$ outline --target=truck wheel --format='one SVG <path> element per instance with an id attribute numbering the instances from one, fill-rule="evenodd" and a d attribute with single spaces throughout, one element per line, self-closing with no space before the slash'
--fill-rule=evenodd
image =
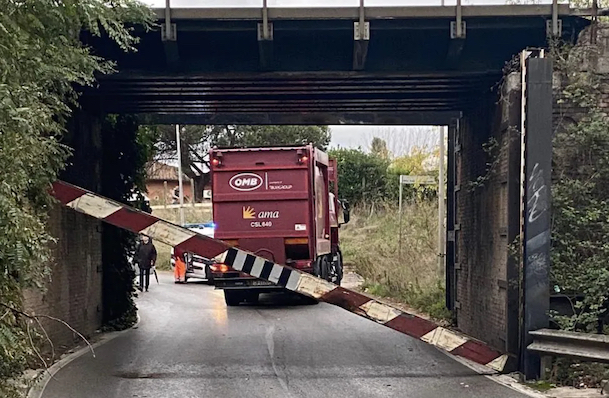
<path id="1" fill-rule="evenodd" d="M 331 281 L 330 278 L 330 269 L 331 265 L 329 261 L 328 260 L 327 256 L 324 256 L 320 257 L 320 264 L 321 278 L 327 281 Z"/>
<path id="2" fill-rule="evenodd" d="M 238 306 L 242 300 L 242 296 L 240 292 L 224 290 L 225 302 L 227 306 Z"/>
<path id="3" fill-rule="evenodd" d="M 321 277 L 322 271 L 321 273 L 321 269 L 322 263 L 321 265 L 322 259 L 322 257 L 318 257 L 313 264 L 313 274 L 316 276 Z"/>
<path id="4" fill-rule="evenodd" d="M 211 269 L 209 265 L 206 265 L 205 268 L 205 275 L 207 282 L 208 285 L 213 285 L 213 275 Z"/>
<path id="5" fill-rule="evenodd" d="M 343 278 L 343 266 L 342 253 L 339 251 L 336 253 L 337 259 L 336 263 L 334 263 L 334 269 L 336 272 L 336 279 L 334 283 L 340 286 L 341 282 Z"/>

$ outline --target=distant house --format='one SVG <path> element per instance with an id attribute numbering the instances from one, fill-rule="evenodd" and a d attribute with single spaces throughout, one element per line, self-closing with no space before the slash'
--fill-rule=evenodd
<path id="1" fill-rule="evenodd" d="M 155 161 L 149 164 L 147 168 L 147 176 L 146 185 L 148 196 L 153 204 L 163 204 L 165 194 L 165 199 L 168 204 L 172 203 L 172 192 L 175 187 L 179 186 L 178 171 L 178 167 Z M 182 179 L 185 199 L 185 202 L 189 202 L 193 196 L 191 184 L 190 180 L 187 176 L 183 175 Z M 208 190 L 209 186 L 203 189 Z"/>

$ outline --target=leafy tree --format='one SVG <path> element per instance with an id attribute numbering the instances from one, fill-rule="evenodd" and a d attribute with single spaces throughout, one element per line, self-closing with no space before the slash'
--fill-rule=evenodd
<path id="1" fill-rule="evenodd" d="M 389 159 L 390 157 L 389 151 L 387 147 L 387 142 L 384 140 L 378 137 L 374 137 L 371 143 L 371 153 L 374 155 L 383 159 Z"/>
<path id="2" fill-rule="evenodd" d="M 102 124 L 102 156 L 103 172 L 101 176 L 101 194 L 111 199 L 134 206 L 149 212 L 150 208 L 145 208 L 143 197 L 139 198 L 134 194 L 145 190 L 145 165 L 151 157 L 153 143 L 138 134 L 139 127 L 136 118 L 131 115 L 108 115 Z M 135 233 L 104 223 L 102 227 L 102 299 L 102 319 L 105 329 L 122 329 L 132 326 L 137 318 L 137 311 L 133 298 L 133 282 L 135 274 L 128 258 L 135 250 Z"/>
<path id="3" fill-rule="evenodd" d="M 361 149 L 344 149 L 342 148 L 329 151 L 329 156 L 337 160 L 339 196 L 354 204 L 370 201 L 383 200 L 387 195 L 387 182 L 389 161 L 374 155 L 363 152 Z"/>
<path id="4" fill-rule="evenodd" d="M 124 50 L 132 50 L 137 43 L 126 23 L 143 23 L 148 27 L 152 19 L 149 9 L 138 3 L 128 0 L 66 0 L 59 2 L 43 0 L 7 0 L 1 2 L 0 15 L 0 164 L 2 179 L 0 185 L 0 396 L 9 397 L 16 396 L 16 392 L 6 380 L 20 374 L 29 358 L 36 350 L 33 344 L 28 344 L 31 316 L 21 311 L 21 292 L 24 287 L 40 286 L 48 272 L 46 265 L 51 259 L 50 246 L 53 240 L 46 229 L 47 214 L 52 204 L 48 189 L 51 182 L 55 180 L 70 152 L 60 143 L 65 121 L 69 117 L 71 107 L 76 105 L 77 94 L 75 87 L 94 84 L 96 74 L 113 72 L 113 64 L 94 55 L 91 49 L 84 46 L 79 39 L 80 32 L 84 30 L 94 35 L 106 35 Z"/>
<path id="5" fill-rule="evenodd" d="M 325 149 L 329 143 L 331 137 L 330 132 L 327 126 L 269 126 L 259 125 L 257 126 L 228 126 L 221 131 L 212 141 L 214 145 L 223 146 L 241 146 L 246 147 L 267 146 L 290 145 L 305 145 L 311 143 L 321 149 Z"/>
<path id="6" fill-rule="evenodd" d="M 249 147 L 287 145 L 305 145 L 311 143 L 324 150 L 330 142 L 330 132 L 327 126 L 231 126 L 227 125 L 209 126 L 193 125 L 191 126 L 181 126 L 182 169 L 184 174 L 195 181 L 195 199 L 199 199 L 204 186 L 208 181 L 209 175 L 205 172 L 209 165 L 207 154 L 210 148 L 214 146 L 225 147 Z M 177 160 L 176 150 L 175 125 L 158 125 L 156 126 L 143 126 L 142 134 L 155 137 L 157 144 L 156 160 Z"/>
<path id="7" fill-rule="evenodd" d="M 438 172 L 437 165 L 433 163 L 435 158 L 440 150 L 432 151 L 424 147 L 414 147 L 409 154 L 393 159 L 389 168 L 388 185 L 388 196 L 395 201 L 399 195 L 399 175 L 428 175 L 437 176 Z M 433 185 L 423 185 L 419 186 L 411 185 L 403 186 L 403 194 L 405 198 L 412 198 L 417 197 L 423 199 L 431 199 L 436 197 L 437 190 L 437 186 Z"/>
<path id="8" fill-rule="evenodd" d="M 584 42 L 573 48 L 554 48 L 555 67 L 566 83 L 557 95 L 559 104 L 569 111 L 568 117 L 560 123 L 554 136 L 552 194 L 553 204 L 551 268 L 552 282 L 555 290 L 565 294 L 572 299 L 574 314 L 570 316 L 559 316 L 555 318 L 562 328 L 590 332 L 603 331 L 599 319 L 607 318 L 609 299 L 609 267 L 606 262 L 609 255 L 609 246 L 606 241 L 609 234 L 609 138 L 609 119 L 602 105 L 603 96 L 601 78 L 594 69 L 589 67 L 598 56 L 598 48 L 588 45 Z"/>
<path id="9" fill-rule="evenodd" d="M 435 154 L 431 152 L 428 149 L 419 147 L 414 147 L 410 154 L 395 158 L 391 163 L 391 171 L 397 174 L 410 175 L 426 175 L 431 173 L 435 174 L 438 170 L 430 170 L 428 164 Z"/>

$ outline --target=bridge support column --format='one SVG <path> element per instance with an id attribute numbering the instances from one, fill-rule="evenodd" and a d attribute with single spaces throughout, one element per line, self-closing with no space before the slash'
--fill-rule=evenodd
<path id="1" fill-rule="evenodd" d="M 84 107 L 81 109 L 75 110 L 67 126 L 67 133 L 65 136 L 65 143 L 73 149 L 73 154 L 68 160 L 68 165 L 62 176 L 64 180 L 97 193 L 101 192 L 102 145 L 102 138 L 101 129 L 103 115 L 93 107 Z"/>
<path id="2" fill-rule="evenodd" d="M 486 342 L 498 349 L 513 355 L 505 370 L 517 370 L 517 357 L 520 353 L 520 310 L 519 283 L 520 267 L 515 257 L 511 256 L 511 246 L 520 233 L 521 196 L 520 181 L 521 172 L 520 131 L 521 100 L 520 73 L 513 73 L 504 77 L 499 92 L 487 94 L 477 103 L 476 107 L 465 112 L 459 121 L 458 129 L 452 127 L 449 145 L 455 148 L 449 152 L 454 157 L 453 164 L 449 161 L 449 169 L 454 166 L 454 218 L 454 244 L 447 246 L 447 257 L 452 253 L 454 260 L 453 281 L 447 279 L 448 303 L 452 308 L 458 327 L 466 333 Z"/>
<path id="3" fill-rule="evenodd" d="M 55 260 L 48 265 L 51 279 L 45 284 L 45 290 L 29 289 L 24 292 L 24 308 L 29 311 L 56 317 L 65 321 L 85 336 L 91 336 L 102 324 L 102 247 L 101 222 L 91 217 L 76 213 L 64 207 L 56 206 L 51 209 L 48 224 L 49 232 L 58 240 L 52 247 Z M 97 112 L 79 109 L 74 111 L 73 115 L 67 126 L 64 143 L 73 148 L 73 154 L 68 160 L 68 165 L 62 178 L 93 191 L 100 192 L 101 186 L 101 151 L 102 147 L 101 126 L 101 117 Z M 69 346 L 74 343 L 74 334 L 60 323 L 43 320 L 43 324 L 54 346 L 64 345 Z"/>
<path id="4" fill-rule="evenodd" d="M 550 268 L 550 225 L 551 219 L 550 206 L 551 194 L 550 190 L 552 159 L 552 62 L 549 58 L 529 57 L 523 63 L 523 73 L 525 85 L 523 125 L 522 137 L 524 165 L 522 179 L 524 189 L 523 218 L 524 216 L 522 237 L 523 247 L 523 279 L 522 283 L 523 313 L 522 319 L 523 331 L 521 350 L 521 369 L 527 379 L 539 378 L 541 362 L 538 355 L 527 351 L 526 347 L 533 341 L 528 332 L 549 326 L 548 314 L 550 307 L 549 274 Z"/>
<path id="5" fill-rule="evenodd" d="M 525 349 L 531 341 L 528 332 L 548 326 L 549 299 L 550 241 L 550 190 L 552 147 L 552 60 L 533 56 L 523 60 L 523 73 L 514 72 L 504 77 L 500 93 L 482 98 L 475 108 L 465 112 L 458 129 L 451 128 L 449 139 L 449 177 L 447 255 L 447 306 L 453 310 L 458 327 L 466 333 L 484 341 L 498 349 L 512 354 L 512 360 L 505 370 L 521 370 L 528 379 L 539 377 L 540 365 L 539 357 Z"/>

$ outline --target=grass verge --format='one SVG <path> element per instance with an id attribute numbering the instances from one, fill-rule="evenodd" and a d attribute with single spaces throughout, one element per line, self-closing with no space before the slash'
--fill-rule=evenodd
<path id="1" fill-rule="evenodd" d="M 351 220 L 341 231 L 341 245 L 346 263 L 355 266 L 357 271 L 366 281 L 363 287 L 372 295 L 396 299 L 436 319 L 444 321 L 451 319 L 451 313 L 445 308 L 445 293 L 443 277 L 438 265 L 437 244 L 437 208 L 435 202 L 418 202 L 406 204 L 403 208 L 401 250 L 399 248 L 399 219 L 396 206 L 378 205 L 361 207 L 353 210 Z"/>

